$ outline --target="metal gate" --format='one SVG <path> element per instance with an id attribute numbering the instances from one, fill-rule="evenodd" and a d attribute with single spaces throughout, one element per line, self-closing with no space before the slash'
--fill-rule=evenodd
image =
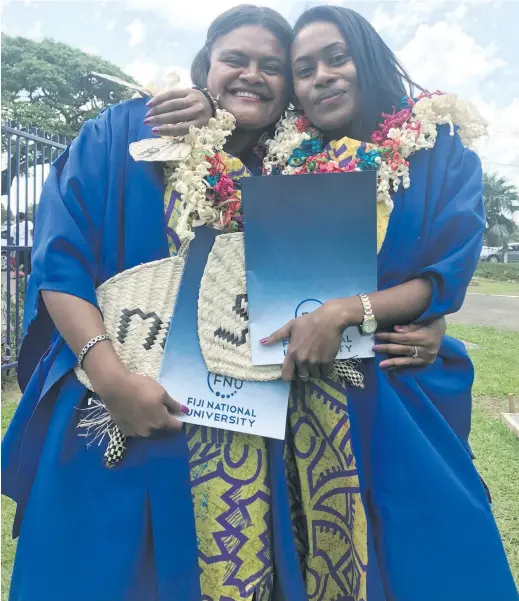
<path id="1" fill-rule="evenodd" d="M 67 140 L 47 133 L 36 128 L 24 127 L 9 121 L 1 126 L 2 169 L 1 174 L 2 216 L 2 254 L 1 337 L 2 371 L 16 368 L 22 335 L 25 292 L 30 271 L 33 231 L 37 218 L 37 208 L 42 187 L 52 163 L 67 147 Z"/>

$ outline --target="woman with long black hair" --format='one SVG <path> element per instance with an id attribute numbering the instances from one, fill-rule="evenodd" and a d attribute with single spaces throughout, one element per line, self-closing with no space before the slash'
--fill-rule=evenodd
<path id="1" fill-rule="evenodd" d="M 489 599 L 517 600 L 516 591 L 484 488 L 472 463 L 469 443 L 472 365 L 462 343 L 446 336 L 436 362 L 424 369 L 409 369 L 387 372 L 379 360 L 362 362 L 365 390 L 342 386 L 327 377 L 344 329 L 377 319 L 381 337 L 391 342 L 375 349 L 381 353 L 402 351 L 390 345 L 406 339 L 390 330 L 398 323 L 425 323 L 459 309 L 478 260 L 484 224 L 481 165 L 477 156 L 464 145 L 484 130 L 476 113 L 449 95 L 422 93 L 413 98 L 413 82 L 371 25 L 356 12 L 338 7 L 316 7 L 303 14 L 296 24 L 291 56 L 296 103 L 303 112 L 281 121 L 264 161 L 264 172 L 274 175 L 379 168 L 378 209 L 379 291 L 368 291 L 364 298 L 335 299 L 311 314 L 294 320 L 264 342 L 268 344 L 291 338 L 284 369 L 286 380 L 296 378 L 289 406 L 289 428 L 284 452 L 269 447 L 276 548 L 283 549 L 283 560 L 276 564 L 281 589 L 286 598 L 422 601 L 485 601 Z M 176 121 L 163 108 L 164 95 L 154 100 L 153 119 L 162 114 L 160 125 Z M 301 135 L 299 146 L 292 141 L 299 131 Z"/>

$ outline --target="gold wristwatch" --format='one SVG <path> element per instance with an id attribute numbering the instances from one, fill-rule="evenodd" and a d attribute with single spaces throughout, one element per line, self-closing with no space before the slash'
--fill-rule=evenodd
<path id="1" fill-rule="evenodd" d="M 378 328 L 378 324 L 372 310 L 371 303 L 369 297 L 365 294 L 358 294 L 359 297 L 362 303 L 364 312 L 364 321 L 359 327 L 361 334 L 365 336 L 374 334 Z"/>

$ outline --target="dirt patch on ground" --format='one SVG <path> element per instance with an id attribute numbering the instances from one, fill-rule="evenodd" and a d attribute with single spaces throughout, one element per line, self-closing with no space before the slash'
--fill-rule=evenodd
<path id="1" fill-rule="evenodd" d="M 499 398 L 487 396 L 478 396 L 473 398 L 473 405 L 483 409 L 492 418 L 500 420 L 501 418 L 500 414 L 503 412 L 509 412 L 509 397 Z M 519 397 L 512 397 L 515 403 L 516 410 L 519 410 Z"/>

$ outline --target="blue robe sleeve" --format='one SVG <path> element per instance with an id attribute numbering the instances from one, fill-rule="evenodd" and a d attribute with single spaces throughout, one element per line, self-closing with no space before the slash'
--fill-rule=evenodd
<path id="1" fill-rule="evenodd" d="M 483 234 L 485 226 L 485 216 L 483 198 L 483 179 L 480 159 L 476 153 L 464 147 L 458 135 L 449 136 L 447 128 L 441 128 L 434 149 L 429 174 L 428 206 L 421 246 L 424 249 L 419 266 L 412 277 L 425 277 L 431 282 L 433 291 L 430 305 L 417 321 L 424 322 L 458 311 L 463 303 L 466 291 L 477 265 L 483 241 Z"/>
<path id="2" fill-rule="evenodd" d="M 41 292 L 45 290 L 63 292 L 83 299 L 97 307 L 95 291 L 99 269 L 98 265 L 107 195 L 109 154 L 111 140 L 110 109 L 85 124 L 79 135 L 68 148 L 53 164 L 42 191 L 37 216 L 32 257 L 32 271 L 27 290 L 24 317 L 24 338 L 19 359 L 18 380 L 23 391 L 39 361 L 50 346 L 57 334 L 41 299 Z"/>

